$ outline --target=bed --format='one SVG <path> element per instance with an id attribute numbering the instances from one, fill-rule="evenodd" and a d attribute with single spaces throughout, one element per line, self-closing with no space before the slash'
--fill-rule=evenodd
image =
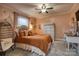
<path id="1" fill-rule="evenodd" d="M 19 36 L 19 40 L 16 40 L 16 42 L 26 44 L 30 47 L 32 52 L 35 52 L 39 54 L 40 56 L 40 54 L 45 55 L 47 55 L 49 50 L 52 43 L 52 40 L 50 36 L 49 35 L 41 34 L 42 35 L 38 35 L 28 36 L 23 36 L 20 38 Z M 20 46 L 21 46 L 21 45 L 20 44 Z"/>

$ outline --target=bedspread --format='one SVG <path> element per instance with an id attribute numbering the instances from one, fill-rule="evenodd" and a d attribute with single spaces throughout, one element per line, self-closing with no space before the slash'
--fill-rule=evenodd
<path id="1" fill-rule="evenodd" d="M 48 50 L 49 43 L 52 43 L 52 40 L 50 36 L 48 35 L 34 35 L 32 36 L 22 36 L 22 38 L 20 38 L 19 43 L 24 43 L 37 47 L 42 50 L 45 54 L 47 54 L 49 49 Z"/>

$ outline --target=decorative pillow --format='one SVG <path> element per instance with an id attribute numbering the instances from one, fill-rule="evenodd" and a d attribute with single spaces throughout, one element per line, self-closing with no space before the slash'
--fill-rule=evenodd
<path id="1" fill-rule="evenodd" d="M 28 30 L 24 30 L 24 32 L 25 36 L 28 36 Z"/>
<path id="2" fill-rule="evenodd" d="M 29 31 L 28 34 L 28 36 L 32 36 L 33 35 L 32 31 Z"/>

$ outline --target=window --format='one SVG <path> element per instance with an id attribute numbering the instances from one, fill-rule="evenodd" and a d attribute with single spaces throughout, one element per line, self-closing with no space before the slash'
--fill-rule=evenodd
<path id="1" fill-rule="evenodd" d="M 18 25 L 16 26 L 22 26 L 23 25 L 28 26 L 28 18 L 22 16 L 18 16 L 17 18 L 18 20 Z"/>

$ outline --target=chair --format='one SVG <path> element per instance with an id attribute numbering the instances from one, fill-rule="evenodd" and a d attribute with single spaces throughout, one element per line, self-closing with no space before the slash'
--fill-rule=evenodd
<path id="1" fill-rule="evenodd" d="M 13 34 L 15 33 L 13 33 L 11 24 L 7 22 L 0 22 L 0 53 L 1 55 L 5 55 L 5 53 L 8 49 L 14 45 L 13 40 Z"/>

